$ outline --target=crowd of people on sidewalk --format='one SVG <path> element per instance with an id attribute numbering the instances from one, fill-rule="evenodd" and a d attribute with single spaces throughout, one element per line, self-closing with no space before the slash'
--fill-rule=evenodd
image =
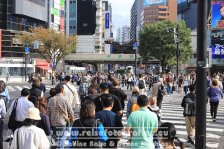
<path id="1" fill-rule="evenodd" d="M 185 94 L 180 106 L 183 106 L 183 114 L 185 118 L 185 123 L 188 136 L 188 143 L 194 144 L 196 100 L 195 88 L 196 82 L 196 77 L 195 73 L 183 75 L 181 74 L 177 77 L 171 73 L 160 75 L 149 75 L 139 74 L 138 77 L 132 74 L 126 74 L 122 75 L 114 74 L 103 74 L 99 72 L 95 75 L 85 74 L 77 74 L 77 76 L 69 75 L 61 76 L 59 82 L 50 91 L 50 96 L 46 98 L 46 88 L 40 77 L 32 77 L 32 89 L 24 88 L 20 91 L 22 96 L 12 102 L 9 109 L 10 116 L 8 124 L 14 135 L 9 147 L 13 149 L 20 148 L 24 149 L 37 148 L 41 149 L 54 148 L 63 148 L 67 147 L 74 148 L 116 148 L 123 145 L 118 143 L 123 132 L 130 133 L 131 138 L 129 147 L 134 149 L 165 148 L 176 148 L 177 145 L 184 149 L 184 143 L 177 138 L 174 123 L 162 123 L 162 104 L 164 95 L 172 96 L 173 92 L 176 91 L 180 94 Z M 219 75 L 215 75 L 212 79 L 208 78 L 208 95 L 210 103 L 211 115 L 215 123 L 217 112 L 220 99 L 223 98 L 223 86 Z M 4 82 L 0 82 L 0 149 L 3 148 L 3 119 L 6 113 L 6 108 L 10 99 L 8 90 Z M 122 88 L 122 86 L 126 86 L 128 91 L 130 88 L 132 92 L 129 97 Z M 127 125 L 122 125 L 122 118 L 127 118 Z M 127 112 L 124 113 L 125 106 L 127 103 Z M 80 117 L 75 117 L 76 111 Z M 79 89 L 75 89 L 78 85 Z"/>

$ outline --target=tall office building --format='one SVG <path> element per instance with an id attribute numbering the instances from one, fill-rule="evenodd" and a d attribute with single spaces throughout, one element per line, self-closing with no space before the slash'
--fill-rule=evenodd
<path id="1" fill-rule="evenodd" d="M 141 14 L 143 10 L 144 6 L 144 0 L 135 0 L 133 5 L 132 6 L 131 10 L 130 27 L 130 40 L 133 41 L 137 41 L 138 37 L 138 34 L 140 30 L 141 24 Z"/>
<path id="2" fill-rule="evenodd" d="M 192 2 L 188 0 L 178 0 L 178 17 L 177 15 L 178 20 L 184 20 L 187 28 L 191 28 L 189 29 L 196 31 L 197 25 L 197 15 L 194 15 L 194 17 L 192 17 L 192 14 L 197 14 L 197 3 Z"/>
<path id="3" fill-rule="evenodd" d="M 122 44 L 124 44 L 130 42 L 130 27 L 128 26 L 123 26 L 122 29 L 122 34 L 121 32 L 122 38 Z"/>
<path id="4" fill-rule="evenodd" d="M 5 76 L 8 72 L 12 77 L 16 76 L 16 78 L 24 78 L 25 74 L 24 55 L 25 55 L 24 46 L 15 37 L 16 34 L 20 33 L 20 31 L 29 31 L 30 28 L 39 26 L 48 27 L 49 13 L 48 9 L 49 5 L 48 0 L 1 0 L 0 3 L 0 67 L 1 71 L 0 72 L 0 76 Z M 33 73 L 35 69 L 35 66 L 38 66 L 39 62 L 35 60 L 35 65 L 33 59 L 34 58 L 40 55 L 34 51 L 31 51 L 29 60 L 31 61 L 27 66 L 27 73 Z M 31 45 L 25 45 L 28 46 L 33 46 Z"/>
<path id="5" fill-rule="evenodd" d="M 71 35 L 76 35 L 77 33 L 77 0 L 66 0 L 65 7 L 65 33 Z"/>
<path id="6" fill-rule="evenodd" d="M 121 28 L 118 28 L 116 34 L 116 42 L 122 43 L 121 42 Z"/>
<path id="7" fill-rule="evenodd" d="M 145 2 L 144 5 L 144 9 L 141 15 L 141 27 L 142 27 L 148 24 L 159 21 L 165 20 L 169 20 L 173 22 L 176 22 L 177 18 L 177 4 L 176 0 L 168 0 L 164 3 L 156 3 L 154 4 L 153 2 L 148 4 L 148 3 Z"/>

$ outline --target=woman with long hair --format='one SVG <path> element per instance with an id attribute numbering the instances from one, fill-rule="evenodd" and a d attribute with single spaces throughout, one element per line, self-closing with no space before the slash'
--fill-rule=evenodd
<path id="1" fill-rule="evenodd" d="M 137 99 L 140 94 L 139 91 L 140 93 L 138 86 L 134 86 L 132 90 L 132 93 L 128 101 L 127 108 L 127 115 L 126 113 L 127 117 L 128 118 L 131 113 L 132 112 L 136 110 L 137 110 L 138 106 L 137 108 Z"/>
<path id="2" fill-rule="evenodd" d="M 101 142 L 105 142 L 108 138 L 104 130 L 104 128 L 102 124 L 99 120 L 95 119 L 95 105 L 93 101 L 89 101 L 87 100 L 81 104 L 80 114 L 79 115 L 79 119 L 78 119 L 74 121 L 71 133 L 70 142 L 73 148 L 100 148 L 101 146 Z"/>

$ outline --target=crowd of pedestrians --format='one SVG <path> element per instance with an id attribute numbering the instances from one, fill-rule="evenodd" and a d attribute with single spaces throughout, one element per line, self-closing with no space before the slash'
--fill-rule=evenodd
<path id="1" fill-rule="evenodd" d="M 13 101 L 9 109 L 10 118 L 15 108 L 14 128 L 10 128 L 14 135 L 11 144 L 11 148 L 21 148 L 25 149 L 36 148 L 45 149 L 50 148 L 63 148 L 67 147 L 76 148 L 117 148 L 118 144 L 123 132 L 130 133 L 131 137 L 130 141 L 130 148 L 136 149 L 163 148 L 174 148 L 178 145 L 183 149 L 185 144 L 177 138 L 175 127 L 172 123 L 162 123 L 162 104 L 164 95 L 171 96 L 175 92 L 184 96 L 180 106 L 182 105 L 188 139 L 188 143 L 194 144 L 195 126 L 196 96 L 195 92 L 196 78 L 196 73 L 186 74 L 181 74 L 177 77 L 171 73 L 158 75 L 142 74 L 136 76 L 130 73 L 121 75 L 115 74 L 103 74 L 99 72 L 96 75 L 86 74 L 61 75 L 55 87 L 50 90 L 50 96 L 46 98 L 46 88 L 40 77 L 31 76 L 31 81 L 32 85 L 31 89 L 25 88 L 21 89 L 21 97 Z M 209 98 L 211 117 L 215 123 L 219 102 L 223 97 L 223 87 L 220 74 L 212 77 L 208 77 L 207 81 L 208 89 L 207 94 Z M 6 109 L 10 99 L 5 83 L 0 81 L 0 149 L 4 147 L 2 146 L 3 136 L 3 119 L 6 113 Z M 129 97 L 121 87 L 126 87 L 132 91 Z M 122 125 L 122 118 L 127 117 L 127 125 Z M 75 117 L 75 111 L 78 111 L 80 117 Z M 127 102 L 127 112 L 124 114 L 124 109 Z M 75 86 L 79 86 L 78 91 Z"/>

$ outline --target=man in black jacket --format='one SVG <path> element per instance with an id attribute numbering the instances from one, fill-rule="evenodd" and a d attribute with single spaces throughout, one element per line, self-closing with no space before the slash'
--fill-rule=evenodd
<path id="1" fill-rule="evenodd" d="M 195 133 L 195 123 L 196 107 L 196 98 L 195 89 L 195 85 L 190 85 L 189 87 L 190 93 L 184 96 L 183 100 L 182 101 L 181 105 L 184 109 L 183 116 L 184 114 L 185 120 L 186 128 L 188 136 L 188 141 L 189 143 L 194 144 L 194 140 L 193 142 L 192 137 L 194 137 Z"/>

